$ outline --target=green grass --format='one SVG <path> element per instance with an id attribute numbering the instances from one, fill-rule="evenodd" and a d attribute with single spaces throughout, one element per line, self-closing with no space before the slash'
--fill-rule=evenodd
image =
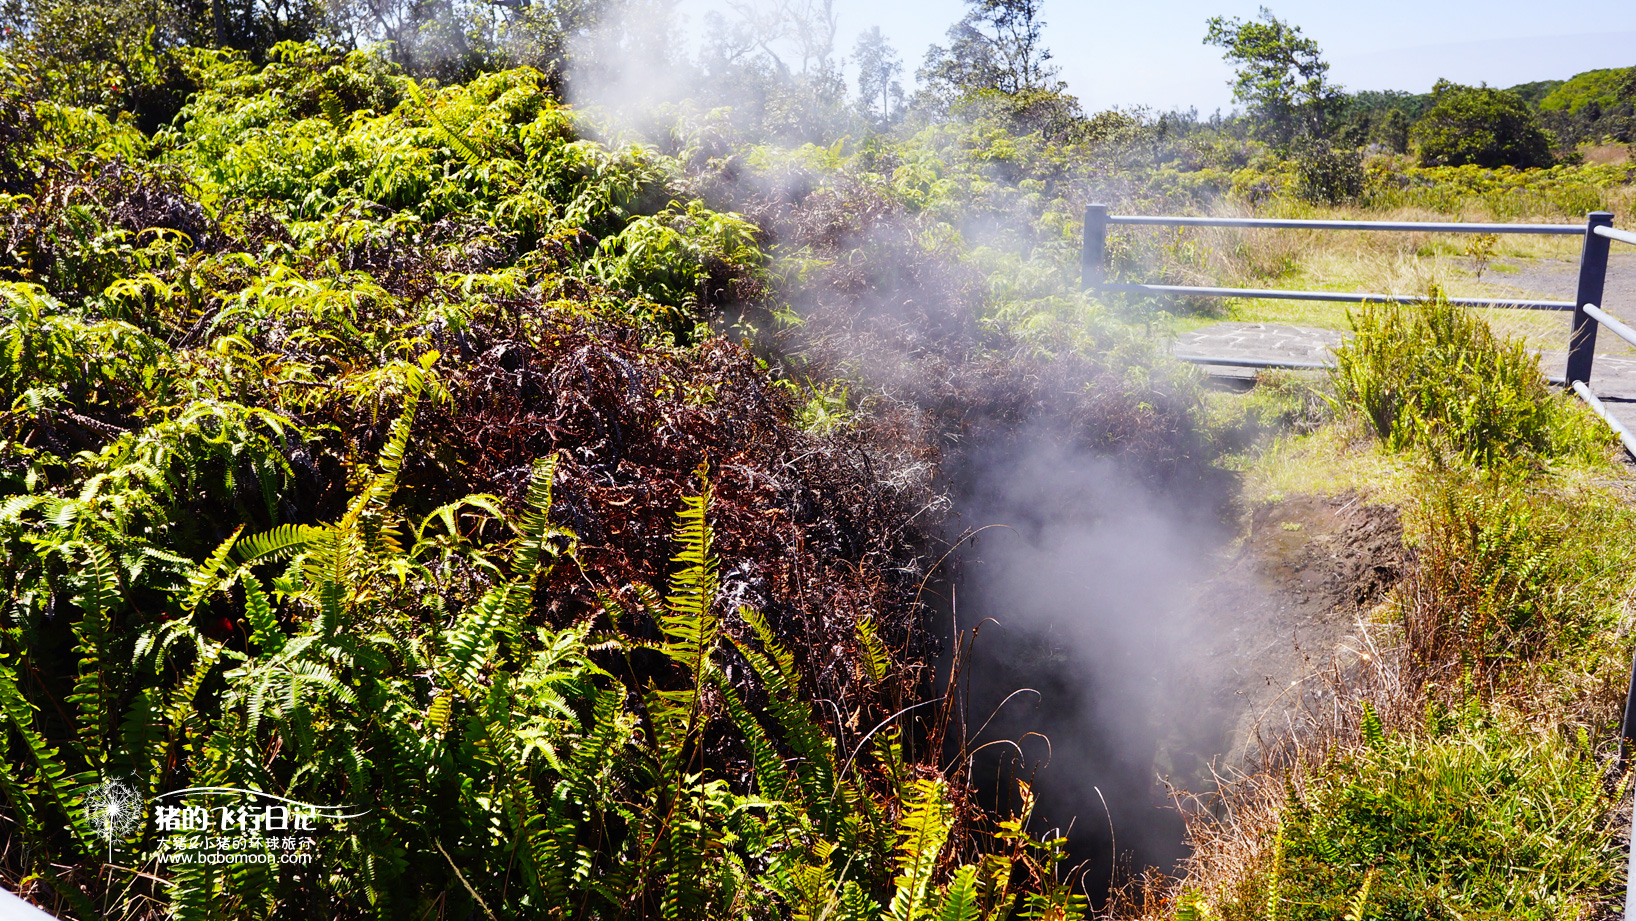
<path id="1" fill-rule="evenodd" d="M 1356 909 L 1367 877 L 1371 881 L 1361 914 L 1373 921 L 1419 921 L 1504 918 L 1513 921 L 1579 919 L 1610 887 L 1621 863 L 1607 816 L 1616 802 L 1602 785 L 1602 771 L 1584 739 L 1569 741 L 1508 710 L 1489 712 L 1471 703 L 1454 714 L 1432 706 L 1422 733 L 1388 735 L 1376 724 L 1365 726 L 1366 743 L 1335 758 L 1290 791 L 1281 814 L 1280 847 L 1269 848 L 1262 866 L 1219 906 L 1221 921 L 1333 921 Z"/>

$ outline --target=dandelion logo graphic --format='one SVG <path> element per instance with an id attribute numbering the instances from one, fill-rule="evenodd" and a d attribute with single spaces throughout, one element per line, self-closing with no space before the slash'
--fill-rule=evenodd
<path id="1" fill-rule="evenodd" d="M 110 864 L 112 860 L 113 843 L 121 839 L 135 828 L 142 818 L 143 798 L 129 785 L 119 780 L 106 780 L 90 790 L 84 801 L 85 822 L 108 842 Z"/>

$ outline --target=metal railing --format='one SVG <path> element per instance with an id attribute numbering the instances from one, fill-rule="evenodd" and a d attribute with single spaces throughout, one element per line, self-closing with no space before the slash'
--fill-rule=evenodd
<path id="1" fill-rule="evenodd" d="M 1601 309 L 1611 241 L 1636 245 L 1636 233 L 1614 229 L 1610 212 L 1590 212 L 1584 225 L 1318 220 L 1127 215 L 1111 215 L 1106 205 L 1096 204 L 1086 206 L 1082 255 L 1082 286 L 1099 291 L 1136 294 L 1230 298 L 1278 299 L 1348 303 L 1415 303 L 1424 298 L 1376 293 L 1110 283 L 1106 278 L 1107 233 L 1109 225 L 1192 226 L 1486 234 L 1577 235 L 1584 238 L 1574 301 L 1474 298 L 1447 298 L 1452 305 L 1479 308 L 1523 309 L 1574 312 L 1564 377 L 1551 379 L 1568 387 L 1589 405 L 1617 434 L 1625 448 L 1636 458 L 1636 434 L 1614 417 L 1605 404 L 1589 387 L 1598 328 L 1603 327 L 1636 346 L 1636 331 Z M 1213 359 L 1202 356 L 1177 356 L 1201 364 L 1229 364 L 1236 367 L 1309 369 L 1324 366 L 1320 363 L 1242 358 Z"/>
<path id="2" fill-rule="evenodd" d="M 1602 305 L 1611 241 L 1636 245 L 1636 233 L 1612 228 L 1613 216 L 1610 212 L 1590 212 L 1584 225 L 1309 220 L 1128 215 L 1109 215 L 1107 205 L 1093 204 L 1086 207 L 1082 256 L 1082 287 L 1099 291 L 1157 295 L 1298 300 L 1352 303 L 1414 303 L 1424 298 L 1386 294 L 1112 283 L 1106 281 L 1106 238 L 1109 225 L 1201 226 L 1443 233 L 1581 235 L 1584 239 L 1574 301 L 1447 298 L 1450 304 L 1470 307 L 1573 311 L 1564 378 L 1552 382 L 1565 384 L 1610 426 L 1632 457 L 1636 459 L 1636 437 L 1589 387 L 1598 330 L 1603 327 L 1636 347 L 1636 330 L 1604 311 Z M 1620 767 L 1623 771 L 1636 736 L 1636 659 L 1634 655 L 1621 727 Z M 1321 368 L 1323 363 L 1239 358 L 1226 359 L 1184 355 L 1176 357 L 1198 363 L 1260 368 Z M 1633 840 L 1627 864 L 1626 921 L 1636 921 L 1636 844 Z M 1636 809 L 1633 805 L 1632 824 L 1636 830 Z"/>

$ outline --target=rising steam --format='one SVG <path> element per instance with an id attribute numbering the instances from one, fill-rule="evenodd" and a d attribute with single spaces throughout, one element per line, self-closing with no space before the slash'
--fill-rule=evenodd
<path id="1" fill-rule="evenodd" d="M 986 286 L 966 267 L 913 246 L 914 217 L 875 206 L 867 191 L 827 190 L 827 205 L 747 171 L 718 181 L 717 192 L 737 207 L 752 202 L 773 220 L 788 220 L 788 207 L 831 208 L 838 216 L 820 232 L 815 219 L 778 230 L 783 239 L 828 235 L 834 253 L 857 253 L 855 276 L 807 278 L 804 289 L 779 292 L 805 316 L 803 350 L 815 366 L 854 377 L 885 399 L 919 407 L 929 417 L 962 400 L 985 408 L 940 421 L 945 480 L 957 509 L 944 528 L 950 544 L 969 528 L 1000 524 L 962 552 L 961 575 L 953 586 L 960 629 L 981 628 L 971 666 L 966 730 L 973 732 L 1019 687 L 1039 692 L 1012 698 L 970 747 L 1006 737 L 1021 745 L 984 748 L 978 768 L 994 795 L 1006 798 L 1006 777 L 1031 781 L 1041 800 L 1041 821 L 1071 829 L 1072 853 L 1090 864 L 1092 890 L 1107 884 L 1114 836 L 1124 864 L 1168 866 L 1183 855 L 1181 817 L 1171 806 L 1163 780 L 1199 788 L 1222 747 L 1222 727 L 1194 679 L 1204 666 L 1203 626 L 1193 601 L 1224 536 L 1217 520 L 1220 492 L 1196 479 L 1151 476 L 1139 457 L 1116 457 L 1087 445 L 1078 423 L 1046 405 L 1005 408 L 1021 377 L 994 376 L 982 363 L 977 312 Z M 586 38 L 569 84 L 575 104 L 595 107 L 623 127 L 653 125 L 658 112 L 679 102 L 698 112 L 719 105 L 762 106 L 765 97 L 731 98 L 667 42 L 676 23 L 645 11 L 669 7 L 654 0 L 626 0 L 631 14 L 609 16 L 607 27 Z M 1094 383 L 1085 377 L 1062 380 L 1057 391 L 1078 400 Z M 1001 226 L 978 229 L 988 240 L 1025 239 Z"/>

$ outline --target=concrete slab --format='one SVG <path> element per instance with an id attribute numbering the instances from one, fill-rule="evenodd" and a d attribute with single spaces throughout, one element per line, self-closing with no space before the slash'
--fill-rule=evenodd
<path id="1" fill-rule="evenodd" d="M 1171 350 L 1179 357 L 1200 357 L 1212 359 L 1242 359 L 1252 361 L 1285 361 L 1294 363 L 1315 362 L 1328 362 L 1333 349 L 1343 341 L 1345 334 L 1340 331 L 1282 324 L 1221 322 L 1181 335 Z"/>

